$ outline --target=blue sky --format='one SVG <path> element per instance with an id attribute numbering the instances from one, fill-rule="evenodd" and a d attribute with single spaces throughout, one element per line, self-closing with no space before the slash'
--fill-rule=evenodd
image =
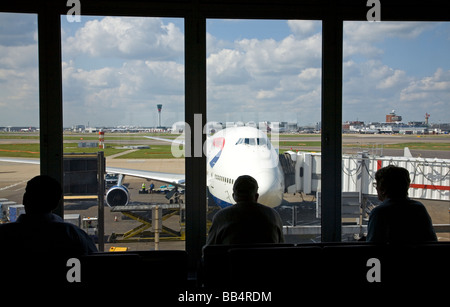
<path id="1" fill-rule="evenodd" d="M 440 23 L 430 27 L 429 31 L 423 31 L 414 38 L 408 37 L 387 37 L 375 45 L 384 51 L 381 61 L 391 67 L 397 67 L 401 68 L 407 72 L 418 76 L 430 74 L 434 73 L 436 67 L 450 68 L 450 59 L 449 55 L 450 49 L 450 28 L 448 23 Z"/>
<path id="2" fill-rule="evenodd" d="M 162 123 L 169 126 L 184 119 L 184 19 L 148 18 L 82 17 L 80 23 L 69 23 L 62 15 L 64 125 L 87 124 L 102 126 L 132 125 L 139 126 L 153 126 L 157 124 L 156 104 L 163 103 Z M 212 19 L 207 21 L 208 121 L 282 121 L 297 122 L 302 125 L 313 125 L 320 121 L 321 81 L 321 21 L 249 20 L 222 20 Z M 431 114 L 430 122 L 450 122 L 450 23 L 391 23 L 382 21 L 378 23 L 360 22 L 344 22 L 344 57 L 343 120 L 384 121 L 385 115 L 393 109 L 407 121 L 422 121 L 426 111 Z M 13 125 L 38 125 L 37 35 L 35 15 L 0 14 L 0 126 Z"/>

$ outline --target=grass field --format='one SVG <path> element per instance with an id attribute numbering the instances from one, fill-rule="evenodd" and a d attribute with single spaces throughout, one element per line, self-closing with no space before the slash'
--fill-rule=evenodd
<path id="1" fill-rule="evenodd" d="M 279 141 L 279 146 L 282 147 L 319 147 L 321 146 L 321 142 L 319 141 Z"/>
<path id="2" fill-rule="evenodd" d="M 40 154 L 40 145 L 35 143 L 31 144 L 0 144 L 0 156 L 3 157 L 12 157 L 33 158 L 39 158 Z"/>
<path id="3" fill-rule="evenodd" d="M 171 145 L 152 145 L 150 149 L 140 149 L 130 153 L 119 156 L 118 159 L 170 159 L 174 158 L 171 151 Z"/>
<path id="4" fill-rule="evenodd" d="M 32 144 L 0 144 L 0 157 L 36 158 L 40 158 L 40 146 L 37 142 Z M 163 159 L 167 159 L 174 158 L 171 152 L 171 145 L 152 145 L 150 149 L 140 149 L 136 151 L 117 157 L 123 159 L 150 159 L 154 158 Z M 78 143 L 64 143 L 63 148 L 64 153 L 95 153 L 100 150 L 97 148 L 78 148 Z M 108 144 L 104 151 L 106 157 L 130 150 L 126 148 L 118 148 L 122 145 L 116 144 Z"/>
<path id="5" fill-rule="evenodd" d="M 0 133 L 0 140 L 5 140 L 0 146 L 0 157 L 39 158 L 40 152 L 39 139 L 39 135 L 35 134 L 7 133 Z M 104 148 L 105 156 L 109 156 L 119 154 L 130 150 L 127 148 L 122 148 L 123 144 L 115 143 L 109 143 L 116 141 L 127 141 L 127 145 L 141 145 L 143 140 L 149 141 L 143 136 L 155 136 L 174 139 L 180 135 L 166 134 L 136 134 L 118 133 L 108 135 L 107 148 Z M 428 138 L 427 142 L 402 142 L 391 144 L 380 144 L 380 146 L 386 149 L 402 149 L 406 147 L 412 150 L 429 150 L 450 152 L 450 142 L 446 141 L 440 142 L 436 137 L 436 143 L 433 135 L 426 135 L 419 138 Z M 174 158 L 171 151 L 171 144 L 165 145 L 151 145 L 149 149 L 140 149 L 118 156 L 119 159 L 167 159 Z M 63 147 L 64 153 L 94 153 L 100 150 L 97 148 L 79 148 L 78 143 L 82 141 L 94 142 L 99 140 L 97 135 L 64 134 L 64 142 Z M 302 138 L 319 137 L 321 135 L 304 134 L 306 135 L 288 135 L 283 134 L 283 138 L 292 138 L 296 137 L 301 139 L 297 140 L 279 141 L 280 154 L 290 149 L 297 150 L 306 150 L 317 147 L 320 152 L 321 141 L 307 141 Z M 365 143 L 357 143 L 358 148 L 371 148 L 374 144 Z M 344 138 L 343 148 L 355 147 L 355 144 L 346 144 L 345 137 Z M 26 140 L 30 140 L 29 144 Z"/>
<path id="6" fill-rule="evenodd" d="M 0 140 L 5 140 L 4 144 L 0 144 L 0 157 L 35 158 L 40 158 L 40 144 L 35 141 L 39 141 L 39 133 L 0 133 Z M 180 135 L 173 134 L 151 134 L 149 133 L 141 134 L 116 133 L 108 135 L 108 142 L 104 151 L 106 157 L 124 152 L 130 150 L 127 148 L 122 148 L 123 144 L 109 143 L 112 141 L 128 141 L 130 146 L 135 145 L 141 145 L 140 141 L 149 140 L 144 136 L 152 136 L 163 137 L 169 139 L 174 139 Z M 87 134 L 85 135 L 65 133 L 64 138 L 63 149 L 64 153 L 95 153 L 100 150 L 97 148 L 78 147 L 78 142 L 94 142 L 98 141 L 98 134 Z M 153 159 L 151 158 L 165 159 L 174 158 L 171 152 L 171 144 L 166 145 L 152 145 L 150 149 L 140 149 L 118 157 L 124 159 Z M 30 143 L 22 143 L 23 140 L 30 140 Z"/>
<path id="7" fill-rule="evenodd" d="M 450 151 L 450 144 L 448 143 L 427 143 L 411 142 L 413 143 L 408 143 L 388 144 L 384 144 L 383 147 L 385 148 L 398 149 L 402 149 L 406 147 L 409 147 L 409 149 L 414 150 L 435 150 L 446 151 Z"/>

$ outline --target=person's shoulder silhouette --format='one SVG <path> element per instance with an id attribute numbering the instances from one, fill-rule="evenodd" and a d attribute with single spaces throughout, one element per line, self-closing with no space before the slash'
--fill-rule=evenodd
<path id="1" fill-rule="evenodd" d="M 431 219 L 424 205 L 417 201 L 413 200 L 408 197 L 408 191 L 410 184 L 410 179 L 409 172 L 404 168 L 391 165 L 380 169 L 375 173 L 376 186 L 378 197 L 382 204 L 374 208 L 370 215 L 368 226 L 367 241 L 377 243 L 413 243 L 437 241 L 437 237 L 433 227 Z"/>
<path id="2" fill-rule="evenodd" d="M 264 243 L 280 243 L 284 242 L 281 219 L 279 215 L 274 209 L 258 203 L 258 183 L 252 176 L 244 175 L 236 179 L 233 186 L 233 197 L 236 202 L 236 204 L 218 211 L 214 217 L 212 223 L 207 240 L 207 245 L 218 244 L 241 244 Z"/>
<path id="3" fill-rule="evenodd" d="M 62 218 L 52 212 L 58 205 L 62 198 L 62 188 L 58 181 L 49 176 L 43 175 L 35 177 L 28 181 L 23 198 L 23 204 L 25 208 L 25 214 L 20 215 L 15 223 L 0 225 L 0 241 L 10 247 L 10 251 L 23 252 L 64 253 L 79 255 L 89 254 L 98 251 L 92 240 L 83 230 L 72 224 L 64 222 Z"/>

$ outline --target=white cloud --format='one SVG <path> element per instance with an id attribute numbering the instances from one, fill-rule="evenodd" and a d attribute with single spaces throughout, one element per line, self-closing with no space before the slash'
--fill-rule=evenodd
<path id="1" fill-rule="evenodd" d="M 405 82 L 406 78 L 406 74 L 404 71 L 400 70 L 395 70 L 391 68 L 388 68 L 388 71 L 387 71 L 385 76 L 379 81 L 376 87 L 376 88 L 381 89 L 386 89 L 393 88 L 399 85 L 400 84 Z M 385 68 L 386 66 L 382 67 Z"/>
<path id="2" fill-rule="evenodd" d="M 183 55 L 184 41 L 184 34 L 172 23 L 165 24 L 162 20 L 158 18 L 105 17 L 99 21 L 98 19 L 87 21 L 83 27 L 76 31 L 75 35 L 66 39 L 65 46 L 69 56 L 74 56 L 78 54 L 85 54 L 94 57 L 119 57 L 131 59 L 146 57 L 158 60 L 178 58 Z"/>
<path id="3" fill-rule="evenodd" d="M 271 99 L 275 97 L 276 95 L 274 91 L 260 90 L 258 90 L 256 98 L 259 99 Z"/>
<path id="4" fill-rule="evenodd" d="M 37 14 L 28 14 L 6 13 L 0 13 L 0 29 L 2 29 L 0 32 L 0 45 L 5 46 L 23 46 L 32 45 L 36 44 L 37 40 Z"/>
<path id="5" fill-rule="evenodd" d="M 321 34 L 317 33 L 302 39 L 298 39 L 290 35 L 280 41 L 269 39 L 260 40 L 254 39 L 244 39 L 236 42 L 236 48 L 242 51 L 246 58 L 245 60 L 249 71 L 258 74 L 271 73 L 295 74 L 301 69 L 311 66 L 319 66 L 321 57 Z"/>
<path id="6" fill-rule="evenodd" d="M 38 62 L 38 48 L 36 39 L 37 27 L 36 25 L 37 19 L 35 15 L 22 14 L 14 14 L 0 13 L 0 27 L 2 30 L 0 33 L 0 126 L 17 125 L 24 125 L 37 126 L 39 122 Z"/>
<path id="7" fill-rule="evenodd" d="M 156 124 L 153 117 L 157 103 L 164 103 L 165 109 L 173 111 L 172 117 L 175 121 L 183 119 L 184 91 L 184 66 L 174 62 L 156 62 L 137 60 L 130 60 L 118 68 L 112 67 L 89 70 L 85 70 L 74 67 L 74 62 L 63 63 L 64 99 L 65 120 L 69 126 L 84 120 L 80 113 L 82 110 L 91 116 L 91 121 L 100 121 L 112 124 L 134 124 L 150 126 Z M 181 110 L 178 115 L 173 110 Z M 165 115 L 170 115 L 166 110 Z M 134 122 L 126 122 L 126 120 Z"/>
<path id="8" fill-rule="evenodd" d="M 77 29 L 69 28 L 64 31 L 63 40 L 64 124 L 69 125 L 90 122 L 95 125 L 113 125 L 126 124 L 153 125 L 157 123 L 156 103 L 163 103 L 163 124 L 169 125 L 184 118 L 184 97 L 183 32 L 175 24 L 159 18 L 118 18 L 106 17 L 88 21 Z M 320 122 L 321 72 L 321 41 L 320 22 L 304 21 L 288 21 L 290 32 L 278 39 L 237 39 L 233 41 L 207 34 L 208 120 L 227 121 L 244 120 L 298 121 L 301 125 Z M 408 120 L 415 120 L 421 112 L 439 115 L 443 118 L 450 99 L 450 72 L 446 66 L 427 76 L 411 74 L 406 66 L 394 67 L 383 62 L 384 49 L 378 43 L 389 37 L 410 40 L 431 29 L 434 24 L 422 23 L 360 23 L 345 22 L 343 99 L 344 103 L 344 120 L 382 121 L 386 112 L 395 109 Z M 29 21 L 21 25 L 26 32 L 0 35 L 0 125 L 12 119 L 22 122 L 34 118 L 37 124 L 38 91 L 37 48 L 34 30 Z"/>
<path id="9" fill-rule="evenodd" d="M 439 67 L 432 76 L 419 77 L 408 76 L 405 71 L 392 69 L 379 61 L 369 61 L 358 64 L 348 60 L 344 65 L 344 85 L 343 102 L 344 120 L 354 120 L 358 119 L 368 121 L 384 121 L 384 116 L 392 109 L 398 110 L 398 114 L 402 115 L 405 121 L 422 121 L 424 113 L 434 114 L 436 118 L 443 118 L 442 121 L 448 121 L 445 115 L 450 112 L 450 70 L 446 71 Z"/>
<path id="10" fill-rule="evenodd" d="M 208 81 L 210 85 L 217 84 L 241 84 L 250 80 L 251 78 L 250 74 L 248 70 L 248 63 L 245 62 L 245 55 L 237 50 L 224 49 L 216 53 L 211 54 L 207 60 L 208 74 Z"/>
<path id="11" fill-rule="evenodd" d="M 418 102 L 433 105 L 442 105 L 444 102 L 449 108 L 448 102 L 450 99 L 450 70 L 445 71 L 441 68 L 438 68 L 435 73 L 431 76 L 424 77 L 418 80 L 411 81 L 408 86 L 401 90 L 400 97 L 401 101 L 406 102 Z M 437 111 L 438 112 L 444 111 L 448 113 L 450 109 Z"/>
<path id="12" fill-rule="evenodd" d="M 18 46 L 4 46 L 0 45 L 0 67 L 11 69 L 20 69 L 37 67 L 38 60 L 37 49 L 37 45 L 35 42 L 34 44 Z"/>
<path id="13" fill-rule="evenodd" d="M 284 38 L 279 40 L 271 39 L 242 39 L 234 41 L 231 46 L 208 33 L 208 48 L 209 52 L 207 61 L 208 77 L 208 119 L 215 121 L 251 121 L 269 120 L 274 121 L 295 121 L 303 116 L 306 123 L 314 123 L 320 120 L 320 113 L 316 109 L 320 107 L 321 41 L 321 33 L 310 33 L 317 22 L 309 23 L 303 27 L 297 22 L 292 22 L 289 27 L 295 28 L 299 35 L 289 34 Z M 314 105 L 314 110 L 306 109 L 307 104 Z"/>
<path id="14" fill-rule="evenodd" d="M 313 31 L 315 31 L 317 24 L 317 22 L 310 20 L 291 20 L 287 21 L 289 27 L 294 35 L 298 35 L 300 36 L 313 33 Z"/>
<path id="15" fill-rule="evenodd" d="M 367 22 L 355 21 L 357 22 L 346 21 L 344 24 L 344 59 L 356 55 L 362 55 L 370 59 L 379 58 L 385 51 L 374 45 L 376 43 L 381 42 L 388 38 L 407 39 L 414 39 L 424 32 L 436 26 L 436 23 L 416 22 Z"/>
<path id="16" fill-rule="evenodd" d="M 355 42 L 375 42 L 384 40 L 387 37 L 392 37 L 409 39 L 413 39 L 419 36 L 420 34 L 436 25 L 436 23 L 418 22 L 387 22 L 385 21 L 377 23 L 369 22 L 362 22 L 358 21 L 356 22 L 346 21 L 344 24 L 344 33 L 345 39 Z"/>
<path id="17" fill-rule="evenodd" d="M 130 124 L 147 126 L 156 125 L 156 104 L 160 103 L 164 104 L 163 124 L 169 125 L 176 121 L 182 120 L 184 116 L 184 67 L 183 63 L 184 36 L 180 29 L 173 23 L 157 18 L 136 18 L 107 17 L 88 21 L 71 36 L 65 35 L 63 50 L 67 61 L 63 63 L 65 125 L 80 123 L 84 119 L 81 115 L 83 111 L 91 118 L 91 122 L 101 122 L 106 125 Z"/>
<path id="18" fill-rule="evenodd" d="M 8 69 L 0 68 L 0 126 L 17 125 L 21 125 L 38 126 L 39 120 L 39 102 L 38 79 L 38 71 L 37 66 L 33 68 L 29 67 L 26 69 Z"/>
<path id="19" fill-rule="evenodd" d="M 398 109 L 399 93 L 401 89 L 408 85 L 412 78 L 406 75 L 405 71 L 392 69 L 378 60 L 371 60 L 361 63 L 357 63 L 351 60 L 344 62 L 343 68 L 344 72 L 343 87 L 343 108 L 344 120 L 355 120 L 357 119 L 365 121 L 384 121 L 384 117 L 387 111 L 393 109 Z"/>

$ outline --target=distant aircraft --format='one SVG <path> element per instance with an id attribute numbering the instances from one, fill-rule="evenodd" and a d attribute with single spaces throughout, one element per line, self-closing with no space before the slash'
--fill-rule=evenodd
<path id="1" fill-rule="evenodd" d="M 242 175 L 249 175 L 255 178 L 258 183 L 259 202 L 270 207 L 276 207 L 282 203 L 284 188 L 284 176 L 278 161 L 278 154 L 265 133 L 257 128 L 245 127 L 233 127 L 224 129 L 207 138 L 206 150 L 207 160 L 207 187 L 215 203 L 222 208 L 235 204 L 232 196 L 233 192 L 232 188 L 235 179 Z M 124 176 L 131 176 L 159 181 L 183 188 L 185 187 L 185 174 L 168 173 L 111 167 L 106 167 L 106 173 L 120 174 L 117 184 L 108 190 L 106 196 L 106 203 L 110 206 L 123 206 L 128 204 L 130 197 L 128 189 L 122 184 Z M 10 158 L 0 158 L 0 161 L 9 162 L 39 164 L 37 160 Z M 147 137 L 157 140 L 182 144 L 179 140 L 172 140 L 154 137 Z"/>

